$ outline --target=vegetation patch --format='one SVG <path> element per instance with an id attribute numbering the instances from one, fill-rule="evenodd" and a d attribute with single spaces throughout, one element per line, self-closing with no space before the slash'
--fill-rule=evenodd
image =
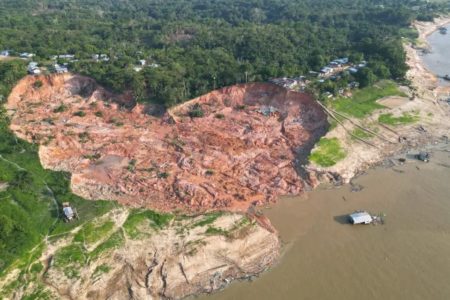
<path id="1" fill-rule="evenodd" d="M 33 83 L 33 87 L 36 89 L 38 89 L 42 87 L 43 86 L 43 82 L 41 80 L 37 80 Z"/>
<path id="2" fill-rule="evenodd" d="M 74 240 L 76 242 L 81 242 L 85 244 L 92 244 L 102 239 L 110 233 L 114 226 L 114 221 L 108 221 L 101 224 L 96 224 L 93 220 L 82 227 L 80 231 L 75 235 Z"/>
<path id="3" fill-rule="evenodd" d="M 62 270 L 67 278 L 79 278 L 79 269 L 87 263 L 87 253 L 82 249 L 81 245 L 77 244 L 72 244 L 62 248 L 58 250 L 55 254 L 53 259 L 54 265 L 58 269 Z"/>
<path id="4" fill-rule="evenodd" d="M 190 108 L 190 110 L 188 114 L 191 118 L 200 118 L 204 116 L 204 112 L 200 104 L 196 103 Z"/>
<path id="5" fill-rule="evenodd" d="M 229 233 L 229 232 L 221 228 L 216 227 L 212 226 L 208 226 L 207 230 L 205 232 L 206 235 L 219 235 L 223 236 L 228 237 Z"/>
<path id="6" fill-rule="evenodd" d="M 41 264 L 43 263 L 38 262 L 36 263 L 34 263 L 30 268 L 30 272 L 36 274 L 40 273 L 44 268 L 45 267 Z"/>
<path id="7" fill-rule="evenodd" d="M 355 139 L 355 135 L 358 138 L 363 139 L 367 139 L 373 137 L 373 134 L 361 129 L 362 128 L 356 128 L 352 131 L 353 137 L 352 135 L 352 139 Z"/>
<path id="8" fill-rule="evenodd" d="M 47 235 L 50 240 L 64 235 L 77 226 L 103 215 L 114 207 L 116 203 L 112 201 L 87 201 L 71 193 L 69 185 L 70 177 L 68 173 L 45 170 L 40 163 L 37 151 L 39 146 L 16 138 L 9 128 L 9 119 L 4 109 L 0 106 L 0 153 L 2 157 L 0 161 L 0 182 L 8 182 L 8 188 L 0 192 L 0 277 L 6 274 L 10 268 L 16 267 L 24 271 L 30 267 L 30 272 L 38 272 L 39 264 L 35 263 L 42 253 L 43 247 L 42 239 Z M 8 95 L 14 83 L 26 74 L 26 63 L 20 60 L 14 60 L 0 63 L 0 96 Z M 78 262 L 77 258 L 82 257 L 83 251 L 76 245 L 71 248 L 64 249 L 55 256 L 56 263 L 60 262 L 64 265 L 67 261 Z M 68 202 L 77 209 L 80 219 L 66 224 L 62 219 L 62 202 Z"/>
<path id="9" fill-rule="evenodd" d="M 355 90 L 351 98 L 345 98 L 341 97 L 331 103 L 331 106 L 338 111 L 354 117 L 361 118 L 370 115 L 374 110 L 385 108 L 376 102 L 376 100 L 389 96 L 407 96 L 399 90 L 397 84 L 391 81 L 379 81 L 376 85 L 364 88 L 359 90 Z"/>
<path id="10" fill-rule="evenodd" d="M 326 139 L 328 138 L 321 138 L 321 140 L 317 143 L 317 147 L 315 151 L 309 156 L 309 160 L 315 163 L 320 166 L 325 167 L 329 167 L 335 165 L 339 161 L 346 157 L 346 152 L 341 146 L 337 138 Z"/>
<path id="11" fill-rule="evenodd" d="M 240 220 L 235 223 L 231 229 L 228 235 L 229 238 L 238 239 L 247 236 L 250 229 L 255 223 L 255 222 L 251 220 L 247 217 L 243 216 Z"/>
<path id="12" fill-rule="evenodd" d="M 170 173 L 166 172 L 159 172 L 157 175 L 158 178 L 161 179 L 167 179 L 170 175 Z"/>
<path id="13" fill-rule="evenodd" d="M 113 234 L 105 241 L 98 246 L 90 253 L 89 254 L 89 258 L 92 259 L 96 259 L 102 254 L 111 250 L 116 249 L 122 245 L 123 245 L 124 241 L 124 237 L 122 231 L 118 231 Z"/>
<path id="14" fill-rule="evenodd" d="M 66 105 L 64 104 L 60 104 L 60 105 L 52 111 L 55 113 L 60 113 L 66 111 L 68 109 Z"/>
<path id="15" fill-rule="evenodd" d="M 133 239 L 139 238 L 143 234 L 141 226 L 145 221 L 148 222 L 149 226 L 154 229 L 157 230 L 164 228 L 172 220 L 174 216 L 170 214 L 157 213 L 153 211 L 147 210 L 141 210 L 137 209 L 132 211 L 131 211 L 123 227 L 128 236 Z"/>
<path id="16" fill-rule="evenodd" d="M 200 227 L 212 224 L 213 223 L 220 217 L 224 215 L 224 213 L 222 212 L 212 212 L 214 213 L 210 213 L 203 216 L 202 220 L 199 221 L 193 224 L 192 227 Z"/>
<path id="17" fill-rule="evenodd" d="M 87 114 L 83 111 L 81 110 L 79 111 L 78 111 L 72 114 L 75 115 L 73 116 L 83 117 Z"/>
<path id="18" fill-rule="evenodd" d="M 378 119 L 379 122 L 383 124 L 391 125 L 395 126 L 405 124 L 409 124 L 417 122 L 420 119 L 418 115 L 408 114 L 410 113 L 404 113 L 400 116 L 396 117 L 391 113 L 387 113 L 385 114 L 381 114 Z"/>
<path id="19" fill-rule="evenodd" d="M 100 277 L 104 274 L 108 273 L 111 269 L 111 267 L 105 264 L 100 264 L 102 265 L 97 266 L 93 273 L 91 277 L 94 279 Z"/>
<path id="20" fill-rule="evenodd" d="M 56 298 L 50 293 L 50 291 L 45 288 L 42 284 L 38 284 L 31 292 L 29 291 L 26 292 L 26 294 L 22 296 L 21 300 L 48 300 Z"/>

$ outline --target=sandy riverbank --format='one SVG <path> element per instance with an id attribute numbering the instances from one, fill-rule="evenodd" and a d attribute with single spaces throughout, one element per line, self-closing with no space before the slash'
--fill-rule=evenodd
<path id="1" fill-rule="evenodd" d="M 443 17 L 435 18 L 434 22 L 423 22 L 417 21 L 413 23 L 413 26 L 418 30 L 419 36 L 419 41 L 425 43 L 423 44 L 427 44 L 426 38 L 433 33 L 440 27 L 450 24 L 450 17 L 447 16 Z"/>
<path id="2" fill-rule="evenodd" d="M 385 98 L 382 102 L 397 105 L 389 105 L 384 109 L 378 110 L 370 116 L 362 120 L 354 119 L 353 121 L 376 131 L 380 137 L 370 138 L 370 142 L 376 146 L 370 146 L 352 139 L 349 133 L 356 128 L 349 120 L 344 122 L 345 128 L 339 126 L 327 133 L 326 138 L 338 138 L 347 153 L 347 157 L 331 167 L 325 168 L 312 164 L 307 167 L 316 173 L 320 179 L 338 178 L 344 182 L 349 182 L 354 176 L 372 166 L 381 162 L 387 157 L 410 149 L 419 148 L 423 145 L 436 142 L 446 136 L 450 135 L 450 127 L 448 120 L 450 113 L 450 107 L 439 100 L 447 96 L 450 91 L 449 87 L 440 87 L 437 77 L 427 69 L 416 47 L 410 43 L 404 45 L 407 56 L 407 62 L 410 68 L 406 76 L 412 83 L 411 88 L 400 87 L 408 97 L 401 99 L 397 96 Z M 419 120 L 415 123 L 387 128 L 378 124 L 378 116 L 389 113 L 395 116 L 400 116 L 405 113 L 417 116 Z M 450 23 L 450 17 L 445 18 L 439 18 L 434 22 L 417 22 L 412 25 L 419 31 L 419 43 L 428 46 L 426 37 L 443 25 Z"/>

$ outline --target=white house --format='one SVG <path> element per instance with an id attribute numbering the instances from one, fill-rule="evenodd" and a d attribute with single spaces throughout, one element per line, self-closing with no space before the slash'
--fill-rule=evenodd
<path id="1" fill-rule="evenodd" d="M 324 75 L 328 75 L 332 73 L 333 69 L 329 67 L 324 67 L 319 71 Z"/>
<path id="2" fill-rule="evenodd" d="M 30 62 L 28 65 L 27 69 L 28 73 L 33 75 L 37 75 L 41 74 L 41 70 L 38 67 L 38 63 L 36 62 Z"/>
<path id="3" fill-rule="evenodd" d="M 351 224 L 368 224 L 372 223 L 373 220 L 371 216 L 368 212 L 364 211 L 357 211 L 353 213 L 349 216 Z"/>
<path id="4" fill-rule="evenodd" d="M 54 64 L 54 68 L 55 72 L 59 74 L 66 73 L 68 72 L 68 68 L 65 66 L 64 65 L 62 66 L 58 64 Z"/>

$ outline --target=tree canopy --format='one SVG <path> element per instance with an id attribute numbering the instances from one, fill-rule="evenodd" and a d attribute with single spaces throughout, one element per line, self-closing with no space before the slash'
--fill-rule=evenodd
<path id="1" fill-rule="evenodd" d="M 339 56 L 360 57 L 384 66 L 373 72 L 396 78 L 403 77 L 406 71 L 405 58 L 401 43 L 401 29 L 407 28 L 413 19 L 433 17 L 443 6 L 420 0 L 185 0 L 170 1 L 150 0 L 100 0 L 25 0 L 19 1 L 5 0 L 0 2 L 0 48 L 37 53 L 37 59 L 44 60 L 55 54 L 75 54 L 78 61 L 71 66 L 74 71 L 91 76 L 114 91 L 133 90 L 137 100 L 158 102 L 169 106 L 209 91 L 214 88 L 247 81 L 262 81 L 274 77 L 302 75 L 311 70 L 317 71 L 323 64 Z M 140 73 L 133 69 L 140 59 L 145 59 L 154 67 L 145 67 Z M 94 63 L 90 60 L 93 54 L 106 54 L 111 60 Z"/>

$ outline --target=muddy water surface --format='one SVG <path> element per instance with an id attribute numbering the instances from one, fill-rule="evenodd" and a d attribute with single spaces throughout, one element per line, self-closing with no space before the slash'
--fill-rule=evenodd
<path id="1" fill-rule="evenodd" d="M 446 151 L 434 151 L 432 161 L 428 164 L 410 160 L 405 165 L 392 168 L 377 168 L 358 178 L 354 182 L 365 187 L 361 192 L 352 192 L 349 185 L 333 189 L 318 189 L 303 197 L 286 198 L 267 212 L 274 226 L 278 229 L 285 244 L 283 256 L 277 266 L 252 282 L 242 282 L 234 284 L 222 292 L 205 298 L 209 300 L 216 299 L 406 299 L 450 299 L 450 151 L 450 145 L 445 145 Z M 366 209 L 373 213 L 386 213 L 384 225 L 367 225 L 353 226 L 346 223 L 345 215 L 357 209 Z"/>
<path id="2" fill-rule="evenodd" d="M 438 31 L 437 31 L 430 35 L 427 39 L 431 47 L 431 53 L 424 55 L 423 59 L 426 65 L 431 71 L 439 76 L 450 75 L 450 25 L 446 26 L 448 30 L 448 34 L 442 34 Z M 440 81 L 442 85 L 450 85 L 450 82 L 442 79 Z"/>

